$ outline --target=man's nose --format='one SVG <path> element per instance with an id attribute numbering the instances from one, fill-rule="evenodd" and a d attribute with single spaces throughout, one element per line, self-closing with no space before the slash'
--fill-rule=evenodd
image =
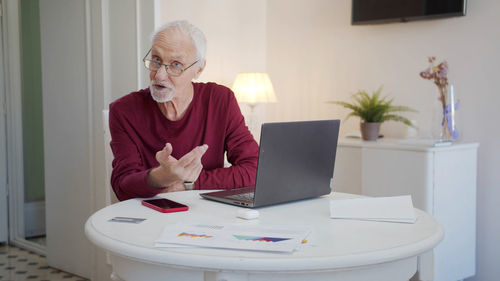
<path id="1" fill-rule="evenodd" d="M 161 65 L 161 66 L 156 72 L 154 76 L 156 80 L 161 80 L 159 81 L 166 80 L 169 78 L 166 70 L 166 66 L 165 65 Z"/>

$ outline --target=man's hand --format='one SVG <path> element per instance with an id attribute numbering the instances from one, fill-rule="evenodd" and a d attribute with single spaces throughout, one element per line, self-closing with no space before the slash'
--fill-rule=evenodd
<path id="1" fill-rule="evenodd" d="M 173 149 L 170 143 L 167 143 L 164 148 L 156 153 L 156 159 L 160 165 L 150 171 L 148 179 L 151 186 L 156 187 L 170 187 L 172 184 L 172 190 L 179 190 L 179 189 L 184 181 L 196 181 L 203 167 L 201 163 L 201 158 L 208 149 L 208 145 L 198 146 L 178 160 L 171 155 Z"/>

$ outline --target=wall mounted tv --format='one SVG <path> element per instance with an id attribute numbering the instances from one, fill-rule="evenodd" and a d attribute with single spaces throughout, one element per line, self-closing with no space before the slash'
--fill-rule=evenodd
<path id="1" fill-rule="evenodd" d="M 466 0 L 352 0 L 352 24 L 355 25 L 380 23 L 391 22 L 404 22 L 412 20 L 417 20 L 433 18 L 439 18 L 459 16 L 465 16 L 466 12 Z"/>

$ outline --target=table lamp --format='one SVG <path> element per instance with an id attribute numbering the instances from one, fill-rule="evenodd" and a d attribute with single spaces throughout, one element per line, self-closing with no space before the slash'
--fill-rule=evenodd
<path id="1" fill-rule="evenodd" d="M 254 133 L 254 137 L 258 140 L 258 135 L 256 135 L 258 129 L 256 123 L 254 109 L 257 104 L 268 103 L 275 103 L 277 101 L 272 84 L 267 73 L 250 73 L 246 72 L 244 73 L 238 73 L 233 85 L 232 89 L 239 103 L 248 104 L 251 110 L 248 122 L 250 129 L 250 131 Z"/>

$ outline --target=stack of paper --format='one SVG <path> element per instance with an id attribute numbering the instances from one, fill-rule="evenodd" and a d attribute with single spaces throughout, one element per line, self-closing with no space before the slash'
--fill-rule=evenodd
<path id="1" fill-rule="evenodd" d="M 330 203 L 330 212 L 331 218 L 342 219 L 370 220 L 377 221 L 397 222 L 408 223 L 415 223 L 417 219 L 410 195 L 405 196 L 383 197 L 365 198 L 361 198 L 338 200 L 332 200 Z"/>
<path id="2" fill-rule="evenodd" d="M 188 246 L 218 248 L 266 251 L 292 252 L 299 247 L 310 233 L 310 229 L 306 227 L 271 227 L 240 225 L 227 225 L 219 224 L 215 225 L 201 224 L 185 224 L 179 223 L 165 226 L 164 230 L 160 237 L 156 242 L 155 247 L 167 247 Z"/>

